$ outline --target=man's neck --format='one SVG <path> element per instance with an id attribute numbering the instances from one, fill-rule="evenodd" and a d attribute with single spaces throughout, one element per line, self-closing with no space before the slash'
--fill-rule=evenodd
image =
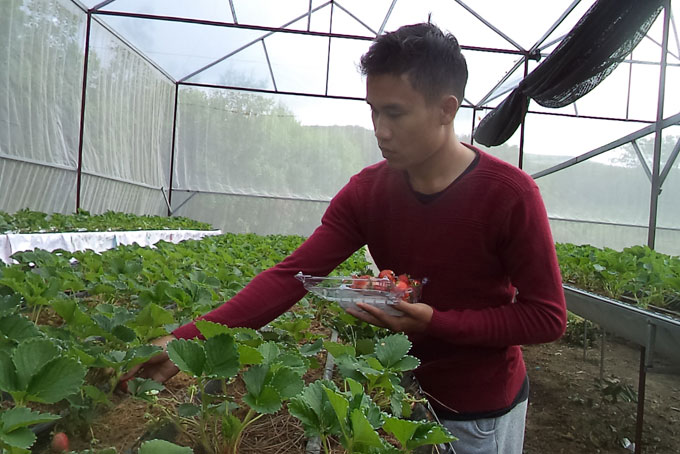
<path id="1" fill-rule="evenodd" d="M 455 139 L 453 139 L 450 145 L 442 150 L 417 168 L 408 169 L 407 171 L 411 187 L 417 192 L 424 194 L 432 194 L 443 191 L 445 189 L 460 176 L 475 159 L 475 152 Z"/>

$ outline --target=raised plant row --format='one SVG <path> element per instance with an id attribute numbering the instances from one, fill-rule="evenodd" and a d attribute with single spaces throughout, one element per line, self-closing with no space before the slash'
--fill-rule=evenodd
<path id="1" fill-rule="evenodd" d="M 680 258 L 657 252 L 645 246 L 632 246 L 619 251 L 608 248 L 599 248 L 589 245 L 577 245 L 565 243 L 557 243 L 556 248 L 564 282 L 573 286 L 611 298 L 638 305 L 644 308 L 659 308 L 680 313 Z"/>
<path id="2" fill-rule="evenodd" d="M 156 230 L 213 230 L 213 227 L 209 224 L 183 217 L 170 217 L 143 215 L 135 215 L 110 211 L 97 215 L 93 215 L 83 209 L 74 214 L 47 213 L 25 209 L 12 214 L 0 211 L 0 234 L 71 232 L 80 232 L 87 231 L 94 232 L 117 231 Z"/>
<path id="3" fill-rule="evenodd" d="M 29 453 L 37 440 L 33 428 L 38 424 L 56 421 L 55 432 L 88 424 L 92 414 L 110 407 L 120 377 L 126 370 L 150 358 L 157 350 L 149 341 L 204 313 L 232 296 L 260 271 L 280 261 L 300 244 L 302 237 L 229 234 L 176 244 L 159 242 L 154 249 L 125 245 L 103 253 L 34 250 L 14 254 L 17 264 L 0 267 L 0 389 L 7 397 L 0 406 L 0 452 Z M 177 340 L 168 345 L 169 355 L 184 373 L 194 378 L 200 400 L 193 399 L 170 406 L 159 400 L 162 384 L 135 378 L 126 384 L 132 399 L 142 399 L 178 426 L 186 446 L 171 445 L 161 440 L 145 443 L 139 452 L 190 452 L 193 446 L 206 453 L 237 452 L 245 431 L 254 421 L 284 408 L 301 422 L 307 436 L 318 436 L 326 453 L 334 442 L 342 445 L 347 453 L 406 453 L 419 446 L 446 442 L 452 437 L 435 422 L 407 420 L 414 399 L 400 384 L 401 375 L 419 364 L 408 352 L 411 345 L 404 335 L 393 335 L 357 321 L 335 306 L 310 296 L 298 304 L 299 309 L 285 314 L 263 330 L 233 329 L 207 322 L 198 323 L 206 341 Z M 303 380 L 328 352 L 335 357 L 338 373 L 334 380 Z M 367 263 L 361 250 L 335 271 L 342 274 L 366 273 Z M 341 342 L 332 342 L 308 328 L 317 321 L 339 331 Z M 229 388 L 236 380 L 245 385 L 245 394 L 236 400 Z M 207 383 L 222 383 L 216 390 L 206 392 Z M 61 435 L 55 439 L 64 449 L 68 438 Z M 109 452 L 97 446 L 84 452 Z"/>

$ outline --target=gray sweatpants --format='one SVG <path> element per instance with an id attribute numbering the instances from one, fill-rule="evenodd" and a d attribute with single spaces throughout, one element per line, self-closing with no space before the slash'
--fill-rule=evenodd
<path id="1" fill-rule="evenodd" d="M 525 400 L 507 413 L 497 418 L 490 418 L 468 421 L 444 420 L 440 421 L 458 440 L 451 443 L 453 450 L 443 450 L 447 454 L 522 454 L 528 400 Z"/>

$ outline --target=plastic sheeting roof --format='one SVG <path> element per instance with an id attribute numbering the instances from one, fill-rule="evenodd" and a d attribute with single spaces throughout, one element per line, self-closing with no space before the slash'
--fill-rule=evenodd
<path id="1" fill-rule="evenodd" d="M 540 3 L 540 9 L 535 1 L 468 1 L 356 0 L 325 1 L 319 0 L 288 0 L 284 2 L 265 0 L 197 1 L 116 0 L 107 2 L 83 1 L 85 8 L 177 81 L 210 85 L 231 86 L 277 91 L 363 98 L 363 83 L 356 69 L 359 56 L 367 49 L 368 41 L 383 31 L 393 30 L 404 24 L 430 20 L 453 33 L 465 48 L 481 50 L 467 52 L 471 67 L 485 67 L 484 73 L 471 74 L 469 101 L 474 104 L 487 99 L 497 83 L 501 82 L 500 93 L 504 92 L 522 77 L 523 68 L 517 68 L 504 83 L 504 77 L 523 56 L 537 49 L 545 53 L 571 28 L 593 2 L 564 0 Z M 495 50 L 494 55 L 481 49 Z"/>

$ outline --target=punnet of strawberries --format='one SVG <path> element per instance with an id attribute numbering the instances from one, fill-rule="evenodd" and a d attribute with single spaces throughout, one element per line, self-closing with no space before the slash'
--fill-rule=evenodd
<path id="1" fill-rule="evenodd" d="M 352 275 L 351 288 L 357 289 L 368 290 L 388 291 L 403 294 L 401 298 L 411 303 L 419 302 L 421 295 L 422 285 L 426 283 L 427 279 L 415 279 L 404 273 L 398 275 L 393 271 L 389 269 L 381 270 L 377 277 L 370 275 Z"/>

